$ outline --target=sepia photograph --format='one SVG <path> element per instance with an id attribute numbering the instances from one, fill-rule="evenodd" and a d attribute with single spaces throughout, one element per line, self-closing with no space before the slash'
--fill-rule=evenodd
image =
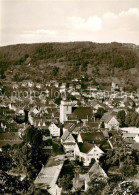
<path id="1" fill-rule="evenodd" d="M 0 0 L 0 195 L 139 195 L 139 0 Z"/>

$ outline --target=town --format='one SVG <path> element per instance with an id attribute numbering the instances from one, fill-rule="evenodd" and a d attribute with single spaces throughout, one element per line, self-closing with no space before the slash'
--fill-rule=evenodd
<path id="1" fill-rule="evenodd" d="M 67 194 L 76 195 L 80 194 L 84 195 L 103 194 L 139 194 L 139 89 L 130 93 L 125 91 L 118 83 L 112 82 L 108 90 L 103 90 L 97 85 L 88 84 L 85 76 L 82 74 L 80 78 L 75 78 L 69 82 L 65 81 L 52 80 L 41 83 L 30 80 L 25 80 L 21 82 L 5 82 L 1 81 L 0 87 L 0 194 L 49 194 L 54 195 Z"/>

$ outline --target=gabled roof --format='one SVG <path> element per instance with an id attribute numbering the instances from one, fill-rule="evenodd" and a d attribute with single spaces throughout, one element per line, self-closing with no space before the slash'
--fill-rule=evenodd
<path id="1" fill-rule="evenodd" d="M 76 126 L 74 123 L 66 123 L 68 124 L 64 125 L 64 128 L 69 130 L 71 133 L 72 131 Z"/>
<path id="2" fill-rule="evenodd" d="M 98 162 L 95 162 L 90 169 L 89 168 L 88 174 L 90 178 L 95 175 L 101 176 L 100 175 L 104 177 L 107 177 L 107 175 L 100 165 L 99 166 Z"/>
<path id="3" fill-rule="evenodd" d="M 93 116 L 93 111 L 91 107 L 73 107 L 73 111 L 71 115 L 68 115 L 72 118 L 73 117 L 74 119 L 74 117 L 78 119 L 83 119 L 92 118 Z"/>
<path id="4" fill-rule="evenodd" d="M 105 107 L 105 105 L 104 104 L 100 102 L 95 101 L 91 103 L 91 106 L 94 107 L 97 105 L 102 106 L 100 107 Z"/>
<path id="5" fill-rule="evenodd" d="M 101 119 L 101 121 L 104 121 L 105 123 L 109 123 L 109 121 L 115 116 L 111 113 L 107 112 L 106 114 L 105 112 Z"/>
<path id="6" fill-rule="evenodd" d="M 102 132 L 104 133 L 103 134 L 105 138 L 109 138 L 109 135 L 107 130 L 106 130 Z"/>
<path id="7" fill-rule="evenodd" d="M 42 168 L 35 181 L 33 182 L 37 185 L 41 184 L 45 184 L 47 186 L 53 187 L 56 183 L 60 173 L 63 166 L 64 160 L 64 156 L 61 155 L 61 157 L 59 156 L 54 157 L 50 157 L 46 165 L 43 167 Z"/>
<path id="8" fill-rule="evenodd" d="M 80 133 L 81 136 L 83 141 L 101 141 L 105 139 L 103 132 L 94 132 L 92 133 Z"/>
<path id="9" fill-rule="evenodd" d="M 63 134 L 61 138 L 64 142 L 65 141 L 69 135 L 70 133 L 67 129 Z"/>
<path id="10" fill-rule="evenodd" d="M 93 144 L 88 143 L 84 142 L 85 143 L 78 143 L 78 145 L 80 152 L 84 153 L 88 153 L 92 148 L 94 148 L 95 145 Z"/>

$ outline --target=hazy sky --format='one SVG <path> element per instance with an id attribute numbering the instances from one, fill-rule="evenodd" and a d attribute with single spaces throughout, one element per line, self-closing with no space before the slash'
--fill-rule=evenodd
<path id="1" fill-rule="evenodd" d="M 0 0 L 0 46 L 5 45 L 21 43 L 48 42 L 56 42 L 79 41 L 106 42 L 110 42 L 114 41 L 121 42 L 127 42 L 132 43 L 139 44 L 139 0 L 54 0 Z"/>

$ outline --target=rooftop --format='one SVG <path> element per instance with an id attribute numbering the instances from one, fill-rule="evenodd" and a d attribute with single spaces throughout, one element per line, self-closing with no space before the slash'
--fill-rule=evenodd
<path id="1" fill-rule="evenodd" d="M 46 164 L 41 170 L 36 179 L 34 183 L 38 185 L 41 184 L 46 184 L 44 185 L 49 186 L 51 187 L 55 185 L 59 176 L 60 173 L 63 166 L 64 160 L 64 155 L 58 155 L 60 156 L 53 157 L 51 156 Z"/>
<path id="2" fill-rule="evenodd" d="M 88 153 L 94 146 L 94 144 L 92 144 L 84 142 L 85 143 L 78 143 L 78 146 L 80 150 L 80 152 L 84 153 Z"/>
<path id="3" fill-rule="evenodd" d="M 85 141 L 101 141 L 105 139 L 103 132 L 95 132 L 91 133 L 82 133 L 80 134 L 84 142 Z"/>
<path id="4" fill-rule="evenodd" d="M 73 111 L 71 115 L 68 116 L 75 118 L 74 117 L 78 119 L 86 119 L 94 117 L 93 116 L 93 111 L 91 107 L 73 107 Z"/>

